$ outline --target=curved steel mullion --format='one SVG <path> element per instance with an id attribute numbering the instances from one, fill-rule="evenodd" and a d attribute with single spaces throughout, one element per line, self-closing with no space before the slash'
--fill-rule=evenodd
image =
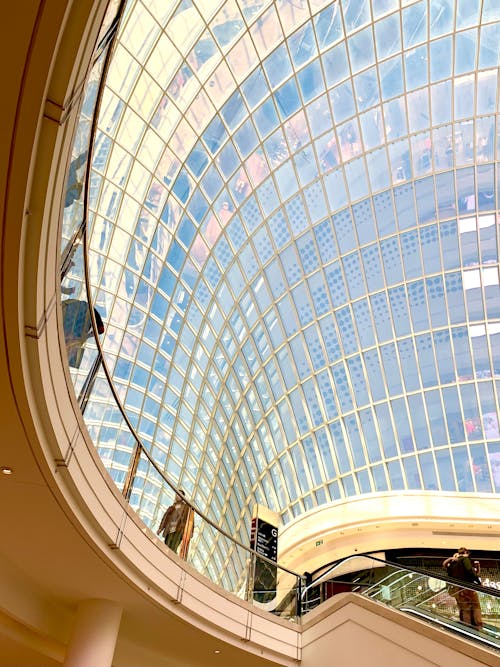
<path id="1" fill-rule="evenodd" d="M 145 448 L 130 421 L 118 397 L 111 375 L 104 357 L 102 345 L 97 334 L 97 328 L 91 300 L 87 236 L 88 202 L 92 156 L 98 115 L 106 73 L 109 67 L 113 45 L 108 46 L 110 39 L 108 37 L 106 60 L 104 65 L 92 121 L 91 134 L 91 139 L 86 169 L 82 227 L 81 237 L 83 245 L 84 275 L 90 314 L 95 342 L 98 352 L 97 365 L 101 365 L 116 404 L 129 431 L 135 439 L 135 446 L 122 493 L 125 499 L 129 499 L 133 482 L 141 454 L 145 456 L 164 482 L 177 494 L 178 489 L 167 477 Z M 236 539 L 201 512 L 186 497 L 185 501 L 200 518 L 204 522 L 209 525 L 233 544 L 239 547 L 251 555 L 271 564 L 280 570 L 291 575 L 301 582 L 304 576 L 280 565 Z M 93 385 L 94 377 L 85 383 L 86 392 L 82 390 L 79 400 L 85 407 L 88 400 L 88 393 Z M 122 0 L 117 16 L 115 34 L 116 35 L 126 2 Z M 65 259 L 69 265 L 69 257 L 75 240 L 81 234 L 78 229 Z"/>

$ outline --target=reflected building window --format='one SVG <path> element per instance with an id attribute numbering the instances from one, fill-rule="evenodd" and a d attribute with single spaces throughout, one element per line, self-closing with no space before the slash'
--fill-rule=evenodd
<path id="1" fill-rule="evenodd" d="M 82 360 L 85 343 L 89 337 L 93 336 L 91 315 L 87 301 L 74 299 L 67 299 L 62 302 L 63 320 L 63 325 L 65 338 L 65 342 L 68 355 L 69 365 L 75 368 L 79 368 Z M 98 310 L 94 307 L 94 315 L 99 335 L 104 333 L 104 324 L 101 316 Z"/>

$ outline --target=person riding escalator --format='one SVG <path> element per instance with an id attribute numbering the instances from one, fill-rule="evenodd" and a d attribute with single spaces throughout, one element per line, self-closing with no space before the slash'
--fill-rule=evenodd
<path id="1" fill-rule="evenodd" d="M 478 593 L 474 590 L 472 590 L 455 585 L 449 585 L 448 590 L 449 594 L 456 599 L 459 610 L 460 620 L 464 623 L 476 628 L 482 631 L 483 623 L 481 609 Z M 457 553 L 443 561 L 442 565 L 450 578 L 470 583 L 481 584 L 477 569 L 471 560 L 469 552 L 465 547 L 461 547 Z"/>

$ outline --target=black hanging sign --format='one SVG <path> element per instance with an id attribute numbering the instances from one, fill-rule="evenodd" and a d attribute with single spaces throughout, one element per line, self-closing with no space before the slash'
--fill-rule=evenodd
<path id="1" fill-rule="evenodd" d="M 251 527 L 251 546 L 257 553 L 269 559 L 274 562 L 277 562 L 278 547 L 278 531 L 277 527 L 258 517 L 253 517 Z M 276 597 L 277 573 L 277 569 L 275 565 L 254 555 L 253 597 L 255 601 L 264 602 L 268 602 L 272 600 Z"/>

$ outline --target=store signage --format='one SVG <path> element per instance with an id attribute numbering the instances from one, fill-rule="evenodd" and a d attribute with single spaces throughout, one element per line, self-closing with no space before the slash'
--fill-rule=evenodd
<path id="1" fill-rule="evenodd" d="M 251 530 L 251 545 L 254 551 L 275 563 L 277 562 L 278 546 L 278 531 L 277 527 L 257 516 L 252 519 Z M 277 572 L 276 566 L 266 560 L 259 558 L 259 556 L 254 556 L 253 589 L 253 595 L 255 600 L 261 602 L 268 602 L 275 598 L 276 594 Z"/>

